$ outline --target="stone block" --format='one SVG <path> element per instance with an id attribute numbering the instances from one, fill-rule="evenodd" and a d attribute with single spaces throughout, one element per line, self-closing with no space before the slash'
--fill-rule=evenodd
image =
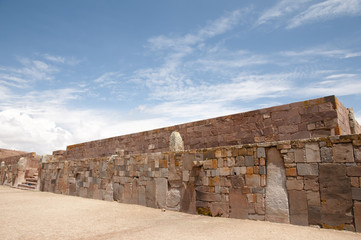
<path id="1" fill-rule="evenodd" d="M 356 148 L 354 149 L 355 161 L 357 162 L 361 162 L 361 148 Z"/>
<path id="2" fill-rule="evenodd" d="M 205 192 L 197 191 L 196 189 L 196 197 L 197 201 L 215 202 L 219 202 L 222 201 L 222 196 L 220 194 Z"/>
<path id="3" fill-rule="evenodd" d="M 316 177 L 305 177 L 304 180 L 304 189 L 307 190 L 315 191 L 319 191 L 319 187 L 318 178 Z"/>
<path id="4" fill-rule="evenodd" d="M 352 206 L 352 197 L 350 183 L 350 179 L 346 175 L 346 166 L 339 164 L 320 164 L 320 173 L 319 178 L 321 201 L 321 222 L 324 226 L 333 227 L 340 227 L 352 221 L 352 218 L 349 213 L 350 213 Z"/>
<path id="5" fill-rule="evenodd" d="M 155 181 L 151 180 L 153 181 L 147 181 L 146 188 L 146 206 L 149 207 L 156 208 L 156 188 Z"/>
<path id="6" fill-rule="evenodd" d="M 237 189 L 242 189 L 245 185 L 245 181 L 243 177 L 239 175 L 237 176 L 232 176 L 230 177 L 232 188 Z"/>
<path id="7" fill-rule="evenodd" d="M 144 206 L 146 206 L 146 191 L 144 186 L 139 186 L 138 189 L 138 204 Z"/>
<path id="8" fill-rule="evenodd" d="M 213 202 L 211 203 L 210 204 L 210 209 L 213 217 L 229 217 L 229 204 L 224 202 Z"/>
<path id="9" fill-rule="evenodd" d="M 354 216 L 356 232 L 361 232 L 361 202 L 355 202 L 354 207 Z"/>
<path id="10" fill-rule="evenodd" d="M 177 189 L 170 189 L 167 193 L 167 207 L 170 209 L 179 210 L 180 208 L 181 195 L 179 190 Z M 160 204 L 159 206 L 161 207 Z"/>
<path id="11" fill-rule="evenodd" d="M 296 163 L 300 162 L 304 163 L 302 162 L 306 162 L 305 158 L 304 154 L 305 156 L 304 150 L 302 149 L 295 149 L 294 152 L 295 157 L 295 161 Z"/>
<path id="12" fill-rule="evenodd" d="M 346 172 L 347 172 L 347 176 L 354 177 L 360 177 L 361 175 L 361 166 L 349 166 L 351 167 L 347 167 Z"/>
<path id="13" fill-rule="evenodd" d="M 264 175 L 266 175 L 266 166 L 260 166 L 259 169 L 259 174 Z"/>
<path id="14" fill-rule="evenodd" d="M 320 201 L 320 194 L 319 192 L 307 191 L 307 201 L 309 206 L 320 206 L 321 202 Z"/>
<path id="15" fill-rule="evenodd" d="M 163 178 L 154 178 L 155 182 L 156 194 L 155 193 L 157 207 L 160 208 L 165 208 L 167 204 L 167 197 L 168 183 L 167 179 Z"/>
<path id="16" fill-rule="evenodd" d="M 361 188 L 352 188 L 352 199 L 355 200 L 360 200 L 361 202 Z"/>
<path id="17" fill-rule="evenodd" d="M 247 167 L 254 166 L 254 160 L 253 156 L 246 156 L 245 159 L 245 164 Z"/>
<path id="18" fill-rule="evenodd" d="M 297 171 L 298 175 L 303 176 L 317 176 L 318 174 L 318 164 L 314 163 L 316 164 L 301 163 L 297 163 Z"/>
<path id="19" fill-rule="evenodd" d="M 302 180 L 292 179 L 286 181 L 286 186 L 287 190 L 302 190 L 304 185 Z"/>
<path id="20" fill-rule="evenodd" d="M 248 217 L 248 202 L 245 194 L 243 194 L 241 189 L 237 189 L 231 188 L 229 194 L 229 203 L 230 213 L 229 213 L 231 218 L 247 219 Z"/>
<path id="21" fill-rule="evenodd" d="M 252 174 L 254 175 L 247 175 L 245 176 L 246 184 L 249 187 L 260 187 L 260 175 Z"/>
<path id="22" fill-rule="evenodd" d="M 332 148 L 328 147 L 322 147 L 321 150 L 321 162 L 326 163 L 332 163 L 333 159 L 332 154 Z"/>
<path id="23" fill-rule="evenodd" d="M 289 223 L 289 209 L 288 198 L 286 188 L 286 180 L 285 171 L 284 167 L 283 160 L 279 151 L 274 147 L 267 150 L 267 175 L 264 177 L 267 177 L 266 181 L 267 183 L 266 187 L 265 212 L 265 220 L 269 221 L 278 222 Z"/>
<path id="24" fill-rule="evenodd" d="M 356 188 L 360 187 L 360 184 L 359 177 L 350 177 L 351 183 L 351 187 L 355 187 Z"/>
<path id="25" fill-rule="evenodd" d="M 297 172 L 296 168 L 286 168 L 286 176 L 297 176 Z"/>
<path id="26" fill-rule="evenodd" d="M 182 188 L 181 210 L 181 211 L 186 213 L 195 214 L 196 212 L 196 192 L 193 183 L 183 183 Z"/>
<path id="27" fill-rule="evenodd" d="M 334 144 L 332 148 L 333 154 L 333 161 L 337 163 L 354 162 L 353 149 L 353 147 L 351 143 L 341 144 L 341 143 L 339 144 Z"/>
<path id="28" fill-rule="evenodd" d="M 290 221 L 291 224 L 299 225 L 308 226 L 308 212 L 307 199 L 307 195 L 305 191 L 289 191 L 288 193 L 289 197 L 289 201 Z"/>
<path id="29" fill-rule="evenodd" d="M 261 147 L 257 148 L 257 157 L 260 158 L 265 158 L 266 157 L 265 148 L 259 148 Z"/>
<path id="30" fill-rule="evenodd" d="M 306 158 L 306 162 L 311 163 L 317 162 L 321 162 L 320 155 L 320 150 L 318 144 L 319 143 L 307 143 L 305 147 Z"/>
<path id="31" fill-rule="evenodd" d="M 221 168 L 219 168 L 219 175 L 222 176 L 226 176 L 231 175 L 231 168 L 225 167 Z"/>

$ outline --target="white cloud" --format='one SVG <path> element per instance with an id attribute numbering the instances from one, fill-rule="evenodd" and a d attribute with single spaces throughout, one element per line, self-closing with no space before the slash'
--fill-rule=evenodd
<path id="1" fill-rule="evenodd" d="M 308 49 L 301 51 L 286 51 L 279 53 L 283 56 L 290 57 L 311 56 L 320 56 L 332 58 L 337 58 L 344 59 L 361 56 L 361 52 L 355 51 L 356 50 L 342 49 L 336 49 L 321 47 L 316 47 L 314 48 Z"/>
<path id="2" fill-rule="evenodd" d="M 298 10 L 303 7 L 306 3 L 310 2 L 312 0 L 281 0 L 283 1 L 279 1 L 276 5 L 271 8 L 267 10 L 260 16 L 256 22 L 256 25 L 259 25 L 266 24 L 276 19 L 283 17 L 292 13 Z"/>
<path id="3" fill-rule="evenodd" d="M 94 83 L 98 84 L 102 87 L 110 85 L 113 85 L 118 83 L 119 78 L 123 76 L 124 75 L 118 72 L 107 72 L 101 75 L 101 76 L 94 80 Z"/>
<path id="4" fill-rule="evenodd" d="M 53 56 L 48 54 L 44 54 L 43 57 L 47 60 L 58 63 L 65 63 L 65 57 L 59 56 Z"/>
<path id="5" fill-rule="evenodd" d="M 291 29 L 311 22 L 318 21 L 326 20 L 336 18 L 342 16 L 352 16 L 361 15 L 361 0 L 328 0 L 320 3 L 315 4 L 311 6 L 306 10 L 291 19 L 289 24 L 288 24 L 287 28 Z"/>
<path id="6" fill-rule="evenodd" d="M 170 49 L 176 50 L 180 52 L 188 52 L 190 51 L 189 47 L 202 42 L 217 35 L 223 34 L 233 28 L 238 24 L 240 20 L 249 10 L 247 8 L 242 10 L 236 10 L 232 12 L 226 14 L 220 18 L 213 21 L 208 24 L 194 33 L 189 33 L 182 37 L 167 37 L 163 35 L 158 36 L 150 38 L 148 41 L 150 45 L 153 50 Z"/>

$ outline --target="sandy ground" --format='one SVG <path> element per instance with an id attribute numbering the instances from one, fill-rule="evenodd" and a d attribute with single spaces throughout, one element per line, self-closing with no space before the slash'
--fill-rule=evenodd
<path id="1" fill-rule="evenodd" d="M 116 202 L 111 202 L 47 193 L 21 190 L 0 186 L 0 239 L 121 239 L 232 239 L 275 239 L 279 240 L 284 239 L 302 240 L 321 239 L 329 240 L 336 239 L 356 239 L 361 240 L 361 234 L 351 232 L 322 229 L 266 222 L 221 218 L 214 218 L 169 211 L 164 212 L 160 210 L 134 205 L 121 204 Z"/>

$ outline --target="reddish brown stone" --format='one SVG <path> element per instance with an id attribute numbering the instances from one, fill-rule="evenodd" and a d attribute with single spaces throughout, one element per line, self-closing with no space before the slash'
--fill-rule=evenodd
<path id="1" fill-rule="evenodd" d="M 307 200 L 307 196 L 305 191 L 288 191 L 289 201 L 290 222 L 291 224 L 307 226 L 308 224 L 308 213 Z"/>

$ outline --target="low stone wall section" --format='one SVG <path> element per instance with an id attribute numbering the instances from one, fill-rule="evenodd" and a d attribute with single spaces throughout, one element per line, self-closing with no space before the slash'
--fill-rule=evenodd
<path id="1" fill-rule="evenodd" d="M 64 157 L 42 163 L 41 180 L 41 190 L 58 193 L 120 202 L 206 215 L 247 219 L 264 220 L 302 225 L 316 225 L 326 228 L 342 229 L 361 232 L 361 135 L 347 135 L 305 139 L 211 148 L 174 152 L 166 152 L 135 154 L 127 154 L 122 149 L 115 155 L 109 157 L 69 160 Z"/>

